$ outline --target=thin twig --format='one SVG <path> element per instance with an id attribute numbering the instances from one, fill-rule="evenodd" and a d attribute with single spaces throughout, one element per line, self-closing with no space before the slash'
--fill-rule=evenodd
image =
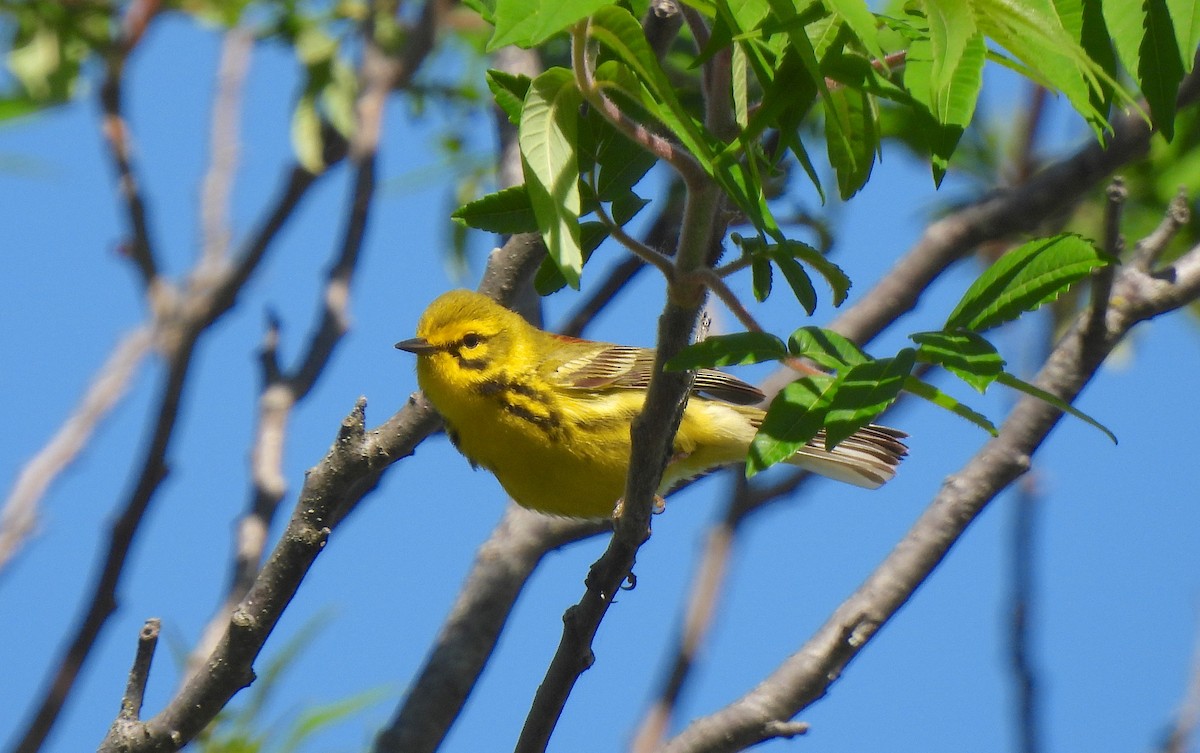
<path id="1" fill-rule="evenodd" d="M 1187 224 L 1191 215 L 1186 189 L 1181 187 L 1169 205 L 1168 210 L 1152 234 L 1136 244 L 1130 263 L 1143 270 L 1149 270 L 1153 268 L 1181 227 Z"/>
<path id="2" fill-rule="evenodd" d="M 134 721 L 140 718 L 146 687 L 148 682 L 153 658 L 161 627 L 161 619 L 151 618 L 146 621 L 140 632 L 135 660 L 130 671 L 126 690 L 118 718 L 124 721 Z"/>
<path id="3" fill-rule="evenodd" d="M 671 259 L 651 248 L 627 233 L 622 226 L 613 220 L 599 203 L 594 209 L 594 211 L 599 220 L 608 228 L 610 236 L 626 247 L 629 251 L 646 263 L 656 267 L 668 281 L 673 280 L 675 269 Z"/>
<path id="4" fill-rule="evenodd" d="M 746 330 L 753 332 L 764 332 L 763 328 L 741 302 L 737 296 L 713 270 L 708 268 L 702 268 L 695 273 L 703 284 L 716 295 L 735 316 Z"/>
<path id="5" fill-rule="evenodd" d="M 1017 700 L 1016 704 L 1015 729 L 1020 753 L 1038 753 L 1041 749 L 1039 690 L 1038 674 L 1033 656 L 1031 620 L 1035 603 L 1035 567 L 1036 555 L 1034 544 L 1040 495 L 1036 487 L 1036 478 L 1031 474 L 1023 477 L 1017 485 L 1012 535 L 1012 569 L 1013 577 L 1010 616 L 1010 656 Z"/>
<path id="6" fill-rule="evenodd" d="M 127 335 L 114 349 L 97 373 L 76 409 L 40 451 L 21 469 L 0 513 L 0 573 L 5 568 L 36 528 L 39 505 L 47 490 L 63 471 L 72 464 L 86 446 L 96 429 L 127 391 L 138 367 L 151 348 L 153 337 L 149 328 L 142 327 Z"/>
<path id="7" fill-rule="evenodd" d="M 572 27 L 572 69 L 579 89 L 585 100 L 618 130 L 636 144 L 673 167 L 689 185 L 706 180 L 707 176 L 695 157 L 682 146 L 657 135 L 629 116 L 605 95 L 594 79 L 591 64 L 588 59 L 589 36 L 587 31 L 590 20 L 585 19 Z"/>
<path id="8" fill-rule="evenodd" d="M 197 267 L 197 274 L 216 273 L 227 254 L 231 235 L 228 214 L 228 205 L 238 158 L 240 111 L 242 89 L 254 40 L 251 29 L 238 27 L 224 33 L 216 80 L 216 92 L 211 117 L 209 145 L 210 163 L 202 184 L 200 214 L 201 236 L 201 260 Z"/>
<path id="9" fill-rule="evenodd" d="M 229 625 L 229 617 L 248 592 L 258 572 L 267 532 L 286 490 L 282 468 L 286 429 L 292 410 L 311 392 L 349 326 L 349 297 L 353 278 L 360 258 L 374 194 L 377 152 L 385 101 L 401 76 L 411 80 L 411 71 L 430 50 L 440 16 L 441 3 L 428 3 L 420 23 L 425 26 L 412 36 L 427 40 L 430 46 L 420 45 L 421 57 L 388 58 L 371 44 L 365 53 L 362 73 L 365 83 L 357 106 L 358 120 L 349 151 L 356 172 L 339 254 L 332 264 L 321 296 L 322 314 L 296 367 L 286 374 L 281 371 L 276 357 L 280 323 L 272 319 L 260 354 L 265 385 L 260 397 L 251 472 L 254 483 L 247 510 L 236 528 L 230 582 L 222 605 L 216 610 L 190 656 L 185 682 L 193 672 L 200 670 Z"/>
<path id="10" fill-rule="evenodd" d="M 441 744 L 474 687 L 525 584 L 547 551 L 612 529 L 610 522 L 563 519 L 546 516 L 510 504 L 502 520 L 478 551 L 474 565 L 434 643 L 434 647 L 391 722 L 377 737 L 373 753 L 433 753 Z"/>
<path id="11" fill-rule="evenodd" d="M 1170 728 L 1158 749 L 1159 753 L 1187 753 L 1194 750 L 1193 744 L 1197 729 L 1200 725 L 1200 636 L 1198 636 L 1193 652 L 1186 690 Z"/>

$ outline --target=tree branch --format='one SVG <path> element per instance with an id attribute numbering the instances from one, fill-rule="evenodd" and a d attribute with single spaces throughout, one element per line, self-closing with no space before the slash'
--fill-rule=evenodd
<path id="1" fill-rule="evenodd" d="M 96 375 L 77 407 L 49 441 L 21 470 L 0 513 L 0 573 L 18 552 L 36 527 L 40 502 L 47 490 L 64 470 L 72 464 L 86 446 L 98 425 L 103 421 L 127 391 L 136 371 L 153 344 L 150 327 L 141 327 L 128 335 L 116 346 Z"/>
<path id="2" fill-rule="evenodd" d="M 589 521 L 550 517 L 510 504 L 503 519 L 478 551 L 474 565 L 416 680 L 412 683 L 396 715 L 375 741 L 374 753 L 431 753 L 441 745 L 489 658 L 517 598 L 536 566 L 547 552 L 612 528 L 607 520 Z"/>
<path id="3" fill-rule="evenodd" d="M 785 722 L 826 693 L 850 661 L 911 596 L 991 499 L 1029 468 L 1029 458 L 1060 419 L 1061 413 L 1046 403 L 1026 396 L 1019 402 L 998 433 L 960 472 L 949 478 L 937 496 L 899 544 L 853 595 L 843 602 L 824 626 L 795 654 L 750 693 L 715 714 L 697 720 L 662 749 L 671 753 L 738 750 L 778 735 L 774 724 Z M 1200 247 L 1195 247 L 1170 268 L 1150 274 L 1128 265 L 1118 273 L 1103 335 L 1095 338 L 1088 333 L 1089 313 L 1083 312 L 1053 351 L 1035 382 L 1038 386 L 1070 402 L 1095 373 L 1108 354 L 1135 324 L 1175 309 L 1200 297 Z"/>

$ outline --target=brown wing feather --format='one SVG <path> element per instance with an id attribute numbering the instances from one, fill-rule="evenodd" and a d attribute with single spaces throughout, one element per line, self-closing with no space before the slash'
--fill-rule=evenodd
<path id="1" fill-rule="evenodd" d="M 612 388 L 625 389 L 644 389 L 648 386 L 653 370 L 655 353 L 652 349 L 613 345 L 594 353 L 587 354 L 563 363 L 556 368 L 553 377 L 564 387 L 583 389 Z M 761 402 L 766 396 L 754 386 L 723 372 L 711 369 L 697 370 L 692 392 L 739 404 L 747 405 Z"/>

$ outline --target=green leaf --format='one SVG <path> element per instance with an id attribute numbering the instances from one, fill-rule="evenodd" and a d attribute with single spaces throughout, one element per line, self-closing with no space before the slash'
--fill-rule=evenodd
<path id="1" fill-rule="evenodd" d="M 845 301 L 851 286 L 851 280 L 842 269 L 831 261 L 817 249 L 803 242 L 789 239 L 778 245 L 793 257 L 800 260 L 817 271 L 823 277 L 830 287 L 833 295 L 833 306 L 838 307 Z"/>
<path id="2" fill-rule="evenodd" d="M 640 92 L 625 92 L 646 109 L 648 113 L 665 124 L 712 175 L 712 159 L 713 151 L 705 139 L 701 129 L 680 102 L 672 85 L 649 44 L 638 21 L 626 9 L 613 5 L 609 5 L 597 11 L 590 20 L 589 31 L 591 37 L 609 49 L 636 74 L 649 91 L 650 97 L 642 96 Z"/>
<path id="3" fill-rule="evenodd" d="M 772 290 L 773 282 L 773 275 L 770 260 L 762 256 L 756 256 L 751 263 L 753 293 L 757 301 L 761 302 L 766 300 Z"/>
<path id="4" fill-rule="evenodd" d="M 807 358 L 827 369 L 840 370 L 846 367 L 867 363 L 872 359 L 848 339 L 834 331 L 813 326 L 797 329 L 788 340 L 788 350 L 792 356 Z"/>
<path id="5" fill-rule="evenodd" d="M 535 46 L 603 7 L 610 4 L 612 0 L 496 0 L 494 15 L 495 30 L 486 47 L 486 52 L 492 52 L 506 45 L 515 45 L 527 48 Z"/>
<path id="6" fill-rule="evenodd" d="M 1149 106 L 1154 123 L 1169 142 L 1174 137 L 1174 123 L 1178 86 L 1184 75 L 1184 69 L 1176 40 L 1175 29 L 1165 0 L 1146 0 L 1145 32 L 1139 51 L 1138 82 Z"/>
<path id="7" fill-rule="evenodd" d="M 917 134 L 929 150 L 935 185 L 939 185 L 948 168 L 948 164 L 964 130 L 962 126 L 946 125 L 938 122 L 935 113 L 937 109 L 933 95 L 933 49 L 930 40 L 921 37 L 911 43 L 907 52 L 904 73 L 904 85 L 916 102 L 923 106 L 923 110 L 913 107 L 915 113 L 924 113 L 927 123 L 922 123 Z"/>
<path id="8" fill-rule="evenodd" d="M 548 296 L 567 286 L 568 283 L 561 270 L 553 260 L 548 257 L 543 259 L 535 276 L 534 283 L 535 290 L 542 296 Z M 581 242 L 583 253 L 583 263 L 586 264 L 596 249 L 608 236 L 608 229 L 603 223 L 593 221 L 580 223 Z"/>
<path id="9" fill-rule="evenodd" d="M 538 223 L 525 185 L 517 185 L 484 196 L 468 203 L 456 210 L 451 217 L 465 225 L 477 229 L 500 234 L 512 234 L 538 231 Z"/>
<path id="10" fill-rule="evenodd" d="M 344 699 L 316 706 L 303 712 L 280 749 L 278 753 L 295 753 L 317 733 L 333 725 L 386 698 L 389 692 L 385 687 L 367 690 Z"/>
<path id="11" fill-rule="evenodd" d="M 780 269 L 798 301 L 809 316 L 813 316 L 816 306 L 816 293 L 811 280 L 802 266 L 790 256 L 781 254 L 772 257 Z"/>
<path id="12" fill-rule="evenodd" d="M 790 457 L 817 435 L 823 427 L 828 408 L 838 387 L 838 380 L 834 378 L 807 376 L 789 384 L 773 399 L 764 419 L 749 449 L 746 472 L 748 477 Z"/>
<path id="13" fill-rule="evenodd" d="M 9 97 L 0 97 L 0 121 L 21 117 L 38 111 L 43 108 L 45 104 L 26 96 L 17 95 Z"/>
<path id="14" fill-rule="evenodd" d="M 982 394 L 1003 370 L 1005 363 L 993 346 L 981 336 L 973 332 L 965 331 L 948 332 L 939 331 L 913 334 L 909 337 L 918 344 L 917 359 L 924 362 L 939 365 L 962 379 Z"/>
<path id="15" fill-rule="evenodd" d="M 826 6 L 849 27 L 870 55 L 874 58 L 882 61 L 885 56 L 879 43 L 875 17 L 864 0 L 825 0 Z"/>
<path id="16" fill-rule="evenodd" d="M 519 124 L 525 97 L 527 93 L 532 80 L 524 74 L 512 74 L 504 71 L 489 69 L 486 73 L 487 84 L 497 104 L 506 115 L 512 124 Z"/>
<path id="17" fill-rule="evenodd" d="M 551 68 L 532 81 L 524 103 L 519 129 L 519 143 L 523 159 L 527 189 L 548 252 L 572 287 L 578 288 L 583 261 L 579 227 L 581 205 L 577 156 L 574 147 L 578 126 L 578 112 L 582 100 L 570 71 L 560 68 Z"/>
<path id="18" fill-rule="evenodd" d="M 1094 269 L 1108 264 L 1109 260 L 1087 240 L 1074 234 L 1061 234 L 1050 238 L 1036 239 L 1004 254 L 972 284 L 946 322 L 944 330 L 964 329 L 982 331 L 1014 319 L 1023 312 L 1031 311 L 1057 298 L 1075 282 L 1085 277 Z"/>
<path id="19" fill-rule="evenodd" d="M 1090 58 L 1075 39 L 1065 30 L 1050 0 L 972 0 L 972 9 L 979 29 L 1003 47 L 1052 86 L 1065 94 L 1073 106 L 1085 119 L 1099 136 L 1109 125 L 1104 114 L 1093 106 L 1092 92 L 1100 88 L 1100 82 L 1108 78 L 1102 67 Z"/>
<path id="20" fill-rule="evenodd" d="M 641 211 L 651 201 L 638 196 L 632 191 L 627 192 L 614 198 L 611 203 L 611 218 L 622 227 Z"/>
<path id="21" fill-rule="evenodd" d="M 811 42 L 791 0 L 769 0 L 771 8 L 786 32 L 790 46 L 807 73 L 808 77 L 815 85 L 824 105 L 826 117 L 826 139 L 841 142 L 835 146 L 826 146 L 832 159 L 834 154 L 853 154 L 857 151 L 849 140 L 854 137 L 850 133 L 851 123 L 841 118 L 843 107 L 838 106 L 828 85 Z"/>
<path id="22" fill-rule="evenodd" d="M 904 390 L 924 399 L 946 410 L 967 420 L 983 429 L 993 436 L 998 436 L 998 431 L 992 422 L 983 415 L 960 402 L 932 385 L 913 376 L 909 376 L 904 383 Z"/>
<path id="23" fill-rule="evenodd" d="M 873 98 L 864 90 L 848 87 L 841 87 L 831 91 L 825 102 L 825 132 L 828 155 L 838 180 L 839 194 L 843 200 L 849 199 L 863 187 L 870 176 L 879 146 L 878 114 Z"/>
<path id="24" fill-rule="evenodd" d="M 606 120 L 598 139 L 595 161 L 599 166 L 596 188 L 598 197 L 601 201 L 612 201 L 620 196 L 628 194 L 657 162 L 657 158 L 616 131 Z"/>
<path id="25" fill-rule="evenodd" d="M 1102 0 L 1101 6 L 1107 32 L 1111 37 L 1113 44 L 1122 63 L 1127 71 L 1135 76 L 1140 69 L 1140 51 L 1146 20 L 1146 12 L 1143 2 L 1129 2 L 1129 0 Z"/>
<path id="26" fill-rule="evenodd" d="M 916 350 L 905 347 L 893 358 L 882 358 L 853 366 L 842 375 L 838 388 L 830 405 L 826 420 L 825 448 L 832 450 L 835 446 L 869 423 L 894 402 L 911 372 L 915 362 Z"/>
<path id="27" fill-rule="evenodd" d="M 928 100 L 931 112 L 940 124 L 965 127 L 970 123 L 982 84 L 982 73 L 987 51 L 983 37 L 976 27 L 970 5 L 956 0 L 926 0 L 932 56 Z"/>
<path id="28" fill-rule="evenodd" d="M 1179 52 L 1185 68 L 1185 72 L 1191 73 L 1194 63 L 1194 52 L 1200 44 L 1200 6 L 1193 0 L 1167 0 L 1167 5 L 1174 24 Z"/>
<path id="29" fill-rule="evenodd" d="M 789 350 L 777 336 L 763 332 L 742 332 L 725 335 L 712 336 L 689 346 L 667 362 L 664 369 L 671 371 L 753 364 L 786 358 Z"/>
<path id="30" fill-rule="evenodd" d="M 1113 432 L 1093 418 L 1055 395 L 1017 377 L 1008 372 L 1002 372 L 997 378 L 998 382 L 1041 400 L 1093 426 L 1108 436 L 1113 443 L 1117 444 L 1118 440 Z"/>

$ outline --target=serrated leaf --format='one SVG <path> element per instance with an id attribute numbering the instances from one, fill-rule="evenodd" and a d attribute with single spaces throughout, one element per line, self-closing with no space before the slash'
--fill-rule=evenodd
<path id="1" fill-rule="evenodd" d="M 918 360 L 938 365 L 953 373 L 982 394 L 1003 370 L 1005 363 L 991 343 L 976 333 L 965 331 L 950 332 L 939 331 L 913 334 L 909 337 L 920 346 L 917 353 Z"/>
<path id="2" fill-rule="evenodd" d="M 964 127 L 970 123 L 982 83 L 982 73 L 986 55 L 986 48 L 982 34 L 977 30 L 970 6 L 957 0 L 926 0 L 932 56 L 932 68 L 930 73 L 928 102 L 932 113 L 940 124 Z"/>
<path id="3" fill-rule="evenodd" d="M 928 122 L 918 132 L 921 141 L 929 150 L 935 185 L 940 185 L 948 167 L 948 163 L 963 133 L 963 127 L 943 124 L 937 121 L 933 96 L 933 52 L 931 42 L 926 38 L 920 38 L 912 41 L 909 47 L 904 68 L 904 86 L 924 109 L 913 108 L 915 112 L 924 114 Z"/>
<path id="4" fill-rule="evenodd" d="M 468 203 L 453 212 L 452 218 L 470 227 L 499 234 L 512 234 L 538 231 L 538 223 L 525 185 L 517 185 L 484 196 Z"/>
<path id="5" fill-rule="evenodd" d="M 1175 29 L 1165 0 L 1147 0 L 1144 33 L 1139 51 L 1138 83 L 1148 103 L 1154 124 L 1168 141 L 1173 140 L 1177 91 L 1185 72 L 1176 41 Z"/>
<path id="6" fill-rule="evenodd" d="M 964 329 L 982 331 L 1014 319 L 1022 313 L 1033 310 L 1057 298 L 1074 283 L 1088 275 L 1092 270 L 1109 263 L 1108 259 L 1087 240 L 1072 234 L 1061 234 L 1054 237 L 1030 241 L 1002 256 L 973 283 L 947 320 L 944 330 Z"/>
<path id="7" fill-rule="evenodd" d="M 788 384 L 772 401 L 762 423 L 749 448 L 746 471 L 748 477 L 790 457 L 816 435 L 823 427 L 828 407 L 838 388 L 838 380 L 834 378 L 808 376 Z"/>
<path id="8" fill-rule="evenodd" d="M 813 316 L 816 306 L 816 293 L 810 278 L 804 268 L 790 256 L 781 254 L 773 257 L 780 269 L 798 301 L 809 316 Z"/>
<path id="9" fill-rule="evenodd" d="M 830 287 L 833 295 L 833 306 L 838 307 L 845 301 L 851 286 L 851 280 L 841 268 L 830 260 L 817 249 L 803 242 L 792 240 L 787 240 L 780 244 L 790 255 L 816 270 L 825 280 Z"/>
<path id="10" fill-rule="evenodd" d="M 785 358 L 789 355 L 787 348 L 781 339 L 772 334 L 763 332 L 741 332 L 725 335 L 712 336 L 688 346 L 667 362 L 665 369 L 671 371 L 753 364 Z"/>
<path id="11" fill-rule="evenodd" d="M 892 358 L 882 358 L 853 366 L 843 374 L 826 416 L 826 448 L 831 450 L 838 444 L 869 423 L 895 401 L 914 365 L 916 352 L 913 348 L 904 348 Z"/>
<path id="12" fill-rule="evenodd" d="M 834 331 L 813 326 L 797 329 L 788 340 L 788 351 L 793 356 L 807 358 L 827 369 L 842 370 L 846 367 L 867 363 L 872 359 L 848 339 Z"/>
<path id="13" fill-rule="evenodd" d="M 879 145 L 878 117 L 875 104 L 870 94 L 860 89 L 845 87 L 832 90 L 825 100 L 825 132 L 828 157 L 836 173 L 841 199 L 847 200 L 860 190 L 870 177 Z"/>
<path id="14" fill-rule="evenodd" d="M 532 79 L 523 74 L 514 74 L 490 68 L 486 73 L 486 81 L 496 103 L 506 115 L 509 121 L 515 125 L 519 124 L 525 97 Z"/>
<path id="15" fill-rule="evenodd" d="M 536 46 L 550 37 L 565 30 L 574 23 L 586 17 L 602 7 L 610 4 L 611 0 L 496 0 L 494 14 L 495 30 L 486 47 L 488 53 L 510 44 L 528 48 Z"/>
<path id="16" fill-rule="evenodd" d="M 998 436 L 998 431 L 992 422 L 983 415 L 967 406 L 934 386 L 910 375 L 904 382 L 904 390 L 924 399 L 948 411 L 965 419 L 986 431 L 993 436 Z"/>
<path id="17" fill-rule="evenodd" d="M 997 378 L 998 382 L 1041 400 L 1093 426 L 1105 434 L 1115 445 L 1119 442 L 1113 432 L 1095 419 L 1066 402 L 1057 396 L 1017 377 L 1008 372 L 1002 372 Z"/>
<path id="18" fill-rule="evenodd" d="M 879 43 L 875 17 L 864 0 L 826 0 L 826 6 L 850 28 L 869 54 L 876 59 L 882 61 L 885 56 Z"/>
<path id="19" fill-rule="evenodd" d="M 1067 33 L 1049 0 L 974 0 L 971 6 L 979 29 L 1055 88 L 1065 94 L 1076 111 L 1080 113 L 1098 136 L 1102 136 L 1108 124 L 1104 114 L 1094 108 L 1092 94 L 1108 76 L 1101 67 L 1089 58 L 1077 41 Z"/>
<path id="20" fill-rule="evenodd" d="M 579 226 L 581 205 L 577 156 L 574 147 L 578 126 L 578 112 L 582 99 L 570 70 L 553 68 L 541 74 L 531 83 L 522 111 L 518 138 L 524 164 L 527 190 L 548 254 L 560 268 L 568 284 L 577 289 L 583 262 Z"/>

